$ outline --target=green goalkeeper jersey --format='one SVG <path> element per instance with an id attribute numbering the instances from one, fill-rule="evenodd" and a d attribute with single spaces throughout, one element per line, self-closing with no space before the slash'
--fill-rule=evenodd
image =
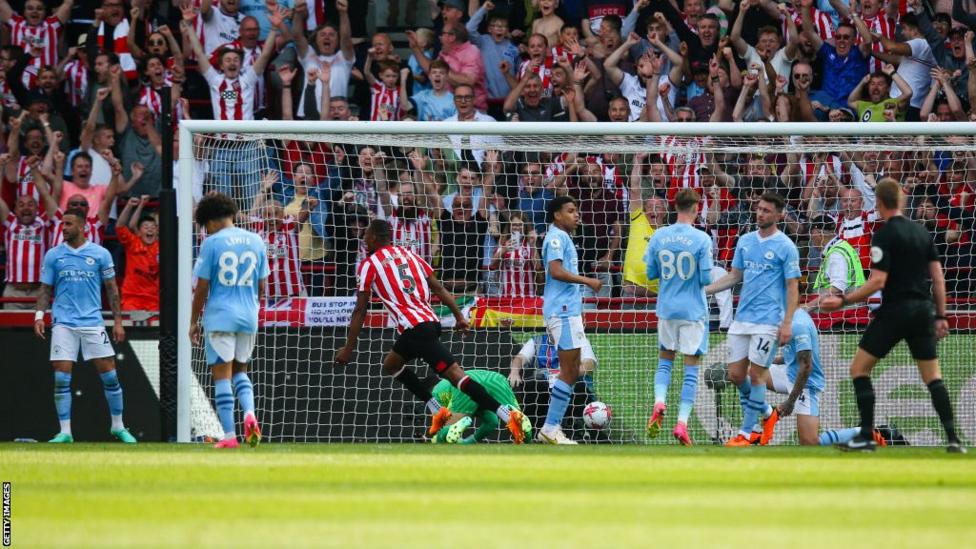
<path id="1" fill-rule="evenodd" d="M 469 370 L 465 372 L 470 378 L 483 386 L 488 394 L 501 404 L 508 404 L 516 409 L 520 409 L 516 398 L 509 385 L 507 378 L 499 373 L 483 370 Z M 432 391 L 434 397 L 444 406 L 454 413 L 474 415 L 480 407 L 471 398 L 446 380 L 441 380 L 435 386 Z"/>

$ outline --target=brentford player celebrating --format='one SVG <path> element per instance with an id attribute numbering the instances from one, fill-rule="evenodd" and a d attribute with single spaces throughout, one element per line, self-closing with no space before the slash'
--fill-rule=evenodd
<path id="1" fill-rule="evenodd" d="M 510 431 L 516 444 L 522 443 L 531 429 L 530 421 L 514 407 L 501 404 L 487 393 L 484 387 L 465 373 L 457 361 L 440 340 L 441 324 L 430 303 L 432 293 L 437 295 L 442 303 L 448 306 L 454 315 L 457 329 L 467 330 L 469 326 L 452 296 L 437 279 L 430 265 L 409 249 L 392 245 L 392 228 L 386 220 L 372 220 L 366 230 L 364 239 L 369 255 L 359 266 L 357 302 L 353 311 L 346 343 L 335 355 L 335 362 L 342 366 L 350 361 L 373 293 L 379 297 L 396 322 L 399 336 L 383 362 L 383 370 L 403 385 L 427 406 L 434 415 L 429 434 L 434 435 L 444 426 L 451 415 L 447 408 L 442 408 L 429 389 L 405 363 L 421 357 L 441 376 L 476 402 L 481 410 L 494 412 Z"/>

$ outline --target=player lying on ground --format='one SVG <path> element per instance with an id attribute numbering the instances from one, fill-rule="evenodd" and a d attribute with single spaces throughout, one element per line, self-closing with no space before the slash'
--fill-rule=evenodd
<path id="1" fill-rule="evenodd" d="M 451 443 L 472 444 L 482 440 L 494 433 L 499 427 L 498 419 L 494 411 L 481 409 L 472 399 L 445 380 L 440 380 L 432 390 L 433 397 L 440 403 L 443 409 L 447 409 L 451 414 L 447 424 L 436 433 L 432 439 L 433 443 Z M 499 373 L 483 370 L 469 370 L 467 374 L 484 387 L 488 394 L 511 409 L 520 410 L 519 404 L 505 377 Z M 473 423 L 472 415 L 479 419 L 478 427 L 472 435 L 464 437 L 464 433 Z"/>
<path id="2" fill-rule="evenodd" d="M 579 275 L 577 250 L 570 236 L 579 224 L 580 214 L 574 200 L 567 196 L 559 196 L 549 202 L 547 215 L 551 223 L 543 244 L 543 263 L 546 275 L 543 302 L 543 314 L 550 341 L 556 342 L 560 366 L 559 377 L 553 382 L 550 393 L 550 402 L 545 422 L 537 437 L 538 441 L 544 443 L 573 445 L 578 444 L 566 436 L 560 427 L 572 397 L 573 387 L 579 378 L 581 349 L 586 341 L 582 316 L 582 299 L 580 285 L 586 284 L 597 294 L 602 286 L 600 280 Z"/>
<path id="3" fill-rule="evenodd" d="M 83 211 L 71 208 L 62 216 L 63 243 L 45 253 L 41 276 L 42 287 L 37 300 L 34 329 L 36 335 L 44 340 L 44 312 L 52 295 L 54 299 L 52 310 L 53 321 L 50 358 L 54 369 L 55 391 L 55 402 L 61 430 L 50 442 L 55 443 L 73 443 L 71 428 L 71 385 L 72 369 L 80 350 L 84 360 L 93 362 L 100 376 L 111 417 L 111 434 L 124 443 L 137 443 L 123 424 L 123 392 L 117 376 L 114 359 L 115 354 L 105 329 L 102 315 L 101 286 L 104 285 L 114 318 L 113 336 L 116 342 L 123 342 L 125 334 L 121 321 L 121 307 L 114 266 L 110 253 L 104 248 L 86 239 L 84 232 L 86 217 Z"/>
<path id="4" fill-rule="evenodd" d="M 798 439 L 801 445 L 828 445 L 848 442 L 859 432 L 859 428 L 851 428 L 825 431 L 819 434 L 819 403 L 820 397 L 825 388 L 825 379 L 820 360 L 818 332 L 812 319 L 805 309 L 800 308 L 793 314 L 791 339 L 782 349 L 784 363 L 771 365 L 767 388 L 772 391 L 788 395 L 787 399 L 778 405 L 776 409 L 780 418 L 796 413 Z M 873 439 L 881 446 L 888 445 L 878 430 L 874 430 Z"/>
<path id="5" fill-rule="evenodd" d="M 922 378 L 929 390 L 932 402 L 946 434 L 948 453 L 966 453 L 956 433 L 949 394 L 942 379 L 937 353 L 937 341 L 949 335 L 949 327 L 946 315 L 946 291 L 943 271 L 937 249 L 925 228 L 905 217 L 901 211 L 904 201 L 900 183 L 891 178 L 883 178 L 876 187 L 877 211 L 886 223 L 871 237 L 871 275 L 864 285 L 843 295 L 823 298 L 819 307 L 825 311 L 832 311 L 864 300 L 880 289 L 884 299 L 862 336 L 850 369 L 861 420 L 860 433 L 845 444 L 838 444 L 838 448 L 849 451 L 873 451 L 876 444 L 873 438 L 875 395 L 870 375 L 877 362 L 885 357 L 900 341 L 905 340 Z"/>
<path id="6" fill-rule="evenodd" d="M 208 364 L 211 368 L 214 381 L 217 414 L 224 432 L 223 439 L 215 444 L 216 448 L 239 448 L 234 421 L 234 396 L 235 392 L 244 416 L 245 440 L 253 447 L 260 442 L 261 434 L 255 414 L 253 385 L 246 371 L 254 348 L 258 322 L 259 300 L 264 297 L 269 270 L 266 248 L 260 236 L 235 226 L 234 221 L 239 209 L 232 199 L 220 193 L 210 193 L 199 202 L 195 214 L 195 222 L 206 229 L 207 237 L 203 242 L 194 272 L 197 281 L 192 300 L 190 338 L 196 346 L 204 339 Z M 205 336 L 201 338 L 200 316 L 202 311 Z"/>
<path id="7" fill-rule="evenodd" d="M 434 414 L 429 434 L 437 434 L 450 417 L 450 412 L 440 404 L 406 363 L 416 358 L 422 358 L 438 374 L 470 397 L 481 409 L 493 411 L 506 425 L 516 444 L 520 444 L 531 429 L 530 421 L 516 408 L 500 403 L 488 393 L 480 383 L 466 374 L 440 339 L 441 323 L 430 304 L 432 293 L 438 296 L 442 304 L 447 305 L 455 316 L 457 329 L 464 331 L 470 328 L 452 296 L 437 279 L 430 265 L 408 248 L 392 245 L 392 226 L 384 220 L 373 220 L 365 230 L 364 241 L 369 255 L 359 267 L 357 299 L 345 345 L 336 353 L 335 362 L 340 365 L 350 362 L 373 293 L 378 296 L 396 322 L 399 336 L 382 364 L 384 372 L 402 384 Z"/>
<path id="8" fill-rule="evenodd" d="M 672 364 L 678 351 L 683 355 L 684 375 L 677 423 L 672 434 L 682 445 L 692 446 L 687 424 L 696 396 L 699 360 L 708 349 L 708 306 L 704 288 L 711 283 L 712 260 L 711 253 L 712 241 L 709 235 L 693 227 L 700 201 L 698 193 L 692 189 L 682 189 L 675 197 L 677 223 L 654 232 L 647 246 L 644 257 L 648 279 L 660 278 L 660 288 L 657 309 L 660 352 L 659 361 L 654 380 L 654 394 L 655 402 L 652 415 L 647 424 L 647 435 L 653 439 L 659 434 L 666 410 L 666 398 L 671 379 Z"/>

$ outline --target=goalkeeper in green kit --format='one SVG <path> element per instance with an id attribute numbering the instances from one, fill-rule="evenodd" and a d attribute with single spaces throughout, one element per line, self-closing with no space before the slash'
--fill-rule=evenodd
<path id="1" fill-rule="evenodd" d="M 499 428 L 499 421 L 494 411 L 482 409 L 467 395 L 455 387 L 447 380 L 442 379 L 432 389 L 432 395 L 440 404 L 451 412 L 451 417 L 447 424 L 436 433 L 432 439 L 433 443 L 448 443 L 473 444 L 486 438 Z M 519 405 L 506 377 L 498 373 L 485 370 L 467 370 L 467 375 L 485 388 L 486 392 L 501 404 L 520 410 Z M 464 433 L 473 423 L 473 415 L 479 419 L 478 426 L 472 435 L 464 437 Z"/>

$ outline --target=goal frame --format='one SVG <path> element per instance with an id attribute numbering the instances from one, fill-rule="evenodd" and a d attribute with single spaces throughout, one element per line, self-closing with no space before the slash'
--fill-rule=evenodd
<path id="1" fill-rule="evenodd" d="M 457 135 L 528 136 L 656 136 L 781 137 L 788 136 L 859 137 L 976 136 L 976 122 L 898 122 L 879 124 L 869 124 L 857 122 L 775 123 L 661 123 L 639 122 L 622 123 L 602 122 L 529 122 L 509 123 L 487 122 L 419 122 L 315 121 L 239 121 L 181 120 L 178 128 L 179 142 L 177 203 L 178 235 L 177 442 L 191 442 L 191 416 L 192 344 L 189 339 L 192 295 L 193 232 L 191 183 L 193 178 L 193 138 L 195 134 L 231 133 L 236 134 L 319 134 Z"/>

